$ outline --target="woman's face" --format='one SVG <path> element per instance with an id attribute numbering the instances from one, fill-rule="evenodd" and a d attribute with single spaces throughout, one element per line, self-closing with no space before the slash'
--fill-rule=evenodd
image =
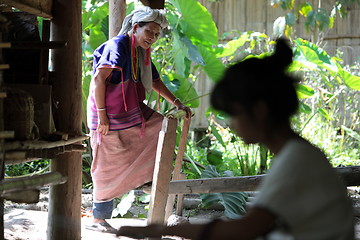
<path id="1" fill-rule="evenodd" d="M 236 115 L 231 118 L 231 128 L 237 133 L 239 137 L 241 137 L 246 144 L 263 143 L 265 139 L 266 133 L 266 116 L 267 112 L 263 107 L 258 104 L 253 107 L 251 114 L 242 107 L 237 105 L 236 110 Z"/>
<path id="2" fill-rule="evenodd" d="M 148 23 L 142 27 L 141 27 L 137 24 L 134 25 L 133 30 L 136 41 L 136 46 L 140 46 L 144 49 L 148 49 L 154 43 L 155 43 L 158 38 L 160 34 L 161 29 L 160 25 L 154 22 L 150 22 Z"/>

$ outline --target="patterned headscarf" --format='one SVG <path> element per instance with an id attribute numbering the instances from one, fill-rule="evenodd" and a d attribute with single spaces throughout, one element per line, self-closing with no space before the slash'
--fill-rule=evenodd
<path id="1" fill-rule="evenodd" d="M 135 24 L 141 22 L 154 22 L 160 25 L 161 28 L 164 28 L 168 26 L 168 22 L 166 18 L 163 13 L 156 9 L 150 9 L 152 8 L 145 6 L 143 6 L 136 9 L 131 13 L 127 16 L 125 18 L 123 22 L 122 27 L 119 33 L 119 35 L 125 34 L 130 31 Z"/>
<path id="2" fill-rule="evenodd" d="M 133 26 L 137 23 L 142 22 L 154 22 L 160 25 L 161 28 L 164 28 L 168 26 L 168 22 L 165 16 L 160 11 L 156 9 L 152 9 L 146 6 L 144 6 L 134 10 L 132 13 L 125 17 L 119 35 L 127 34 L 128 32 L 132 30 Z M 139 58 L 139 66 L 141 74 L 141 81 L 145 88 L 147 92 L 151 92 L 152 88 L 152 73 L 151 64 L 148 64 L 150 57 L 150 48 L 146 54 L 146 50 L 138 46 Z"/>

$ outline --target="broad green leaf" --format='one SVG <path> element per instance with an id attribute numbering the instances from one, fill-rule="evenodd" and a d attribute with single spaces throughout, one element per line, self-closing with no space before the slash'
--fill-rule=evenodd
<path id="1" fill-rule="evenodd" d="M 300 8 L 299 13 L 305 17 L 307 17 L 308 13 L 312 11 L 312 7 L 311 4 L 310 4 L 306 2 L 307 3 L 302 3 L 300 6 Z"/>
<path id="2" fill-rule="evenodd" d="M 225 66 L 223 64 L 220 60 L 216 58 L 215 54 L 214 54 L 206 49 L 205 47 L 201 46 L 197 46 L 199 51 L 204 59 L 205 65 L 201 66 L 202 68 L 212 81 L 217 82 L 222 77 L 225 70 Z"/>
<path id="3" fill-rule="evenodd" d="M 209 164 L 217 166 L 218 165 L 222 164 L 223 160 L 223 156 L 222 158 L 223 153 L 222 152 L 215 149 L 211 150 L 209 150 L 207 154 L 207 160 L 209 163 Z"/>
<path id="4" fill-rule="evenodd" d="M 213 45 L 218 45 L 218 33 L 217 28 L 213 20 L 211 15 L 205 7 L 201 5 L 198 1 L 194 0 L 170 0 L 171 3 L 176 7 L 179 12 L 180 16 L 182 20 L 181 23 L 182 31 L 191 41 L 202 42 L 204 43 L 209 42 Z"/>
<path id="5" fill-rule="evenodd" d="M 340 69 L 338 73 L 339 73 L 339 75 L 345 84 L 349 87 L 355 90 L 356 90 L 360 91 L 360 77 L 358 76 L 353 75 L 343 69 Z"/>
<path id="6" fill-rule="evenodd" d="M 238 48 L 244 46 L 247 41 L 249 41 L 249 35 L 248 33 L 244 33 L 237 39 L 229 41 L 225 46 L 216 50 L 216 54 L 215 57 L 217 58 L 226 57 L 234 54 Z"/>
<path id="7" fill-rule="evenodd" d="M 177 76 L 170 74 L 169 77 L 170 80 L 177 79 L 181 82 L 179 83 L 181 83 L 179 88 L 174 94 L 180 98 L 183 102 L 191 99 L 195 99 L 195 100 L 185 103 L 190 107 L 195 108 L 199 106 L 200 102 L 199 103 L 198 95 L 193 85 L 189 80 L 185 78 L 181 78 L 181 76 Z"/>
<path id="8" fill-rule="evenodd" d="M 170 82 L 169 78 L 166 75 L 162 76 L 162 78 L 163 82 L 168 89 L 172 92 L 175 92 L 179 90 L 181 84 L 179 80 L 178 79 L 174 79 L 171 81 Z"/>
<path id="9" fill-rule="evenodd" d="M 200 194 L 202 201 L 205 207 L 209 207 L 217 203 L 221 204 L 225 208 L 224 215 L 231 219 L 235 219 L 245 214 L 246 210 L 245 211 L 245 206 L 248 196 L 245 192 L 232 192 L 230 193 L 220 193 Z M 215 167 L 209 164 L 203 172 L 201 176 L 203 178 L 212 178 L 221 177 L 219 173 L 217 172 Z M 231 175 L 227 171 L 226 176 Z"/>
<path id="10" fill-rule="evenodd" d="M 330 22 L 329 16 L 326 11 L 326 10 L 322 8 L 318 8 L 316 14 L 315 19 L 316 17 L 316 22 L 318 26 L 320 31 L 321 31 L 329 26 L 329 22 Z"/>
<path id="11" fill-rule="evenodd" d="M 183 46 L 181 49 L 185 52 L 187 57 L 192 61 L 197 64 L 204 65 L 204 60 L 197 48 L 187 37 L 181 35 L 180 40 L 181 41 Z"/>
<path id="12" fill-rule="evenodd" d="M 314 95 L 314 90 L 310 87 L 302 84 L 298 84 L 296 88 L 298 97 L 299 98 L 301 99 L 308 98 Z"/>
<path id="13" fill-rule="evenodd" d="M 89 42 L 91 47 L 94 49 L 95 49 L 107 40 L 107 38 L 104 34 L 100 29 L 100 27 L 94 27 L 90 29 L 90 39 L 89 37 L 90 42 Z"/>
<path id="14" fill-rule="evenodd" d="M 295 24 L 296 20 L 296 18 L 294 14 L 292 13 L 287 13 L 285 17 L 286 23 L 286 25 L 293 26 Z"/>

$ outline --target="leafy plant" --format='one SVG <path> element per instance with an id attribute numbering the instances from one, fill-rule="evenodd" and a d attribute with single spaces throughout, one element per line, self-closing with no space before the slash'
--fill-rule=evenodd
<path id="1" fill-rule="evenodd" d="M 248 194 L 244 192 L 226 192 L 224 193 L 215 193 L 201 194 L 202 204 L 206 207 L 210 207 L 217 203 L 221 204 L 225 208 L 224 215 L 231 219 L 235 219 L 245 214 L 246 210 L 245 209 L 246 202 L 248 197 Z M 215 167 L 211 165 L 208 165 L 202 174 L 202 178 L 207 178 L 228 177 L 232 177 L 233 173 L 230 171 L 225 171 L 221 176 L 217 171 Z"/>

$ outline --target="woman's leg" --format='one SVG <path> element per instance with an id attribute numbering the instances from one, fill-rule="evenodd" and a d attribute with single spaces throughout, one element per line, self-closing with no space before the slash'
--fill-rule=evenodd
<path id="1" fill-rule="evenodd" d="M 110 219 L 112 215 L 113 208 L 114 202 L 113 200 L 109 200 L 111 201 L 96 203 L 95 201 L 93 204 L 93 213 L 94 223 L 105 222 L 105 219 Z"/>

